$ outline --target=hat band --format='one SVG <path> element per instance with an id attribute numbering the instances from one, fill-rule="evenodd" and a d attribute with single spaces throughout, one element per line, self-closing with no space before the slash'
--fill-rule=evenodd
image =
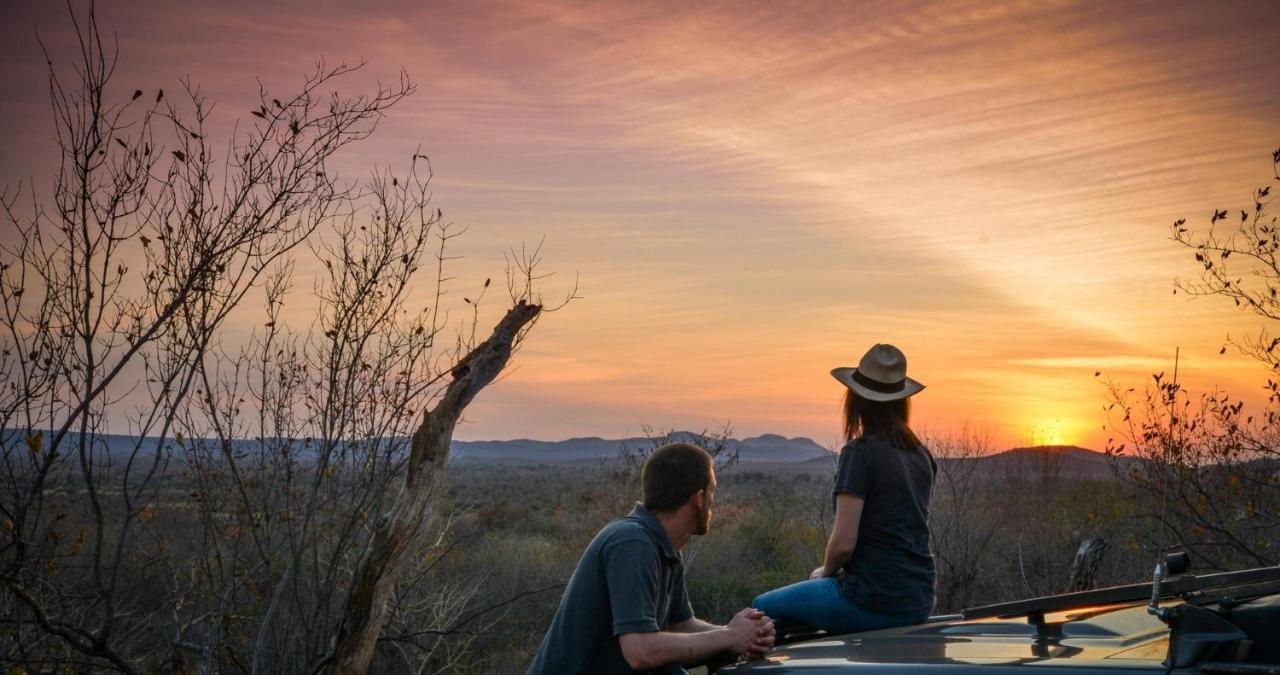
<path id="1" fill-rule="evenodd" d="M 860 372 L 855 370 L 852 375 L 852 379 L 857 383 L 875 392 L 888 394 L 901 392 L 905 389 L 906 383 L 905 379 L 897 383 L 887 384 L 873 380 L 865 376 Z"/>

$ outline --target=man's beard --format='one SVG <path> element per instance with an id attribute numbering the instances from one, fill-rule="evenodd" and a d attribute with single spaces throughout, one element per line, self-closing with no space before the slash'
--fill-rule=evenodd
<path id="1" fill-rule="evenodd" d="M 695 513 L 695 524 L 694 535 L 705 535 L 709 532 L 711 519 L 711 510 L 708 508 L 703 508 Z"/>

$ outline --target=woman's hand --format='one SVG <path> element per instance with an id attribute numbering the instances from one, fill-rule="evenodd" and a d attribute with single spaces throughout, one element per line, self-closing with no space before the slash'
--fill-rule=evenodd
<path id="1" fill-rule="evenodd" d="M 824 578 L 831 575 L 826 574 L 825 566 L 819 566 L 810 573 L 809 578 L 810 580 L 814 580 Z"/>

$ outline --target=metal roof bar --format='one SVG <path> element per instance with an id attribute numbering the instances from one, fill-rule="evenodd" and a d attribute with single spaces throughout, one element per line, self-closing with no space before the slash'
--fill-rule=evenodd
<path id="1" fill-rule="evenodd" d="M 1004 618 L 1090 606 L 1144 601 L 1152 599 L 1153 583 L 1140 583 L 1036 598 L 982 606 L 962 610 L 961 614 L 965 620 L 998 617 Z M 1280 580 L 1280 565 L 1269 567 L 1206 575 L 1186 575 L 1163 581 L 1160 597 L 1173 597 L 1206 589 L 1269 581 Z"/>

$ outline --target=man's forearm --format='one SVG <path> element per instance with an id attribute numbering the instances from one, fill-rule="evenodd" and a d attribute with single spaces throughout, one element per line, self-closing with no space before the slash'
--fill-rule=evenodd
<path id="1" fill-rule="evenodd" d="M 695 617 L 682 622 L 669 626 L 669 632 L 688 634 L 700 633 L 722 628 L 723 626 L 710 623 Z"/>
<path id="2" fill-rule="evenodd" d="M 633 639 L 637 642 L 634 651 L 624 646 L 623 650 L 631 667 L 640 670 L 649 669 L 671 664 L 695 664 L 701 662 L 718 653 L 731 648 L 732 642 L 729 633 L 724 627 L 706 624 L 710 629 L 696 632 L 662 632 L 622 635 L 621 639 Z"/>

